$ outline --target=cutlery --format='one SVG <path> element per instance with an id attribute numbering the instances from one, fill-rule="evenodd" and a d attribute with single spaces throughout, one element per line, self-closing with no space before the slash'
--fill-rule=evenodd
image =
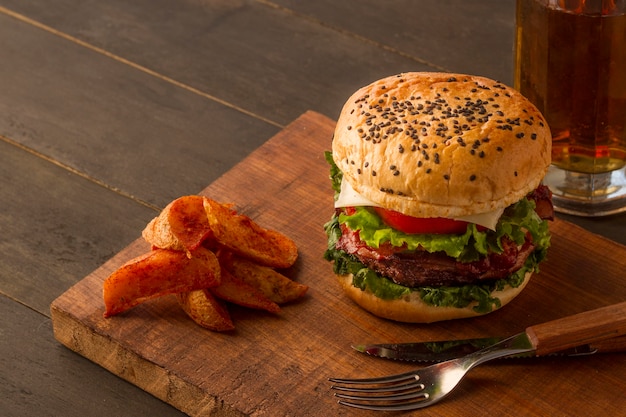
<path id="1" fill-rule="evenodd" d="M 339 404 L 367 410 L 394 411 L 405 411 L 423 408 L 435 404 L 447 396 L 459 383 L 469 370 L 492 359 L 518 354 L 532 352 L 537 355 L 545 355 L 566 349 L 626 335 L 626 302 L 623 302 L 529 327 L 525 331 L 495 344 L 460 358 L 442 362 L 420 369 L 401 374 L 375 378 L 358 379 L 344 378 L 328 378 L 335 385 L 331 386 L 339 400 Z"/>
<path id="2" fill-rule="evenodd" d="M 480 350 L 499 342 L 505 339 L 498 337 L 481 338 L 423 342 L 368 344 L 364 343 L 351 345 L 356 351 L 377 357 L 395 360 L 422 362 L 440 362 L 460 357 Z M 626 351 L 626 336 L 621 336 L 590 344 L 585 344 L 560 351 L 553 354 L 559 356 L 580 356 L 603 353 Z M 508 357 L 535 357 L 535 352 L 529 352 Z"/>

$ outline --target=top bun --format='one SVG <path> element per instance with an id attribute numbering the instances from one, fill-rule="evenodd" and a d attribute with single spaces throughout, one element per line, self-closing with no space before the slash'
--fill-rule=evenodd
<path id="1" fill-rule="evenodd" d="M 482 77 L 458 74 L 413 72 L 387 77 L 362 88 L 353 94 L 343 107 L 335 130 L 332 148 L 334 161 L 343 173 L 343 178 L 359 193 L 380 206 L 416 217 L 453 217 L 484 213 L 503 208 L 518 201 L 540 184 L 550 164 L 551 136 L 548 124 L 537 108 L 517 91 L 498 82 Z"/>

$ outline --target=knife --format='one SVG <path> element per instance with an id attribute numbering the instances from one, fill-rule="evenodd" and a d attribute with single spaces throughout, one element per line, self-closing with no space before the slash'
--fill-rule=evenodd
<path id="1" fill-rule="evenodd" d="M 525 332 L 508 339 L 493 338 L 427 342 L 423 343 L 389 344 L 376 345 L 362 344 L 352 346 L 358 351 L 371 355 L 401 360 L 418 361 L 443 361 L 459 357 L 499 343 L 508 345 L 511 341 L 520 346 L 512 352 L 512 356 L 542 356 L 546 354 L 559 353 L 567 355 L 581 355 L 599 352 L 617 352 L 626 350 L 626 301 L 617 304 L 559 319 L 527 328 Z"/>
<path id="2" fill-rule="evenodd" d="M 351 346 L 356 351 L 377 357 L 396 360 L 422 362 L 439 362 L 457 358 L 477 351 L 502 341 L 504 337 L 488 337 L 480 338 L 425 342 L 370 344 L 356 344 Z M 581 356 L 594 354 L 626 351 L 626 335 L 599 342 L 582 345 L 562 350 L 553 354 L 557 356 Z M 510 356 L 516 358 L 537 356 L 534 351 Z"/>

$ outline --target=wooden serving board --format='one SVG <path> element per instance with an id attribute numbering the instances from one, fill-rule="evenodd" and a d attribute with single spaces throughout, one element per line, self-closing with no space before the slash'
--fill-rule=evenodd
<path id="1" fill-rule="evenodd" d="M 330 390 L 329 377 L 370 377 L 409 370 L 418 365 L 371 358 L 350 349 L 353 342 L 392 342 L 511 335 L 530 325 L 626 300 L 626 247 L 590 233 L 565 221 L 552 222 L 553 241 L 548 260 L 519 297 L 502 309 L 483 317 L 424 325 L 399 324 L 374 317 L 353 304 L 340 291 L 329 264 L 321 258 L 326 245 L 323 225 L 332 215 L 332 193 L 323 152 L 329 149 L 335 122 L 319 114 L 307 112 L 201 193 L 219 201 L 235 203 L 237 209 L 265 226 L 282 231 L 298 243 L 300 256 L 296 264 L 286 274 L 310 286 L 309 294 L 302 301 L 286 306 L 279 316 L 231 307 L 236 332 L 221 334 L 202 329 L 185 316 L 172 296 L 150 301 L 114 318 L 103 319 L 102 281 L 124 262 L 150 249 L 140 238 L 55 300 L 51 306 L 55 337 L 64 345 L 191 416 L 273 416 L 372 415 L 338 405 Z M 497 361 L 474 369 L 448 399 L 419 413 L 425 416 L 512 415 L 538 416 L 623 415 L 626 404 L 626 356 L 622 352 L 575 358 L 557 357 Z"/>

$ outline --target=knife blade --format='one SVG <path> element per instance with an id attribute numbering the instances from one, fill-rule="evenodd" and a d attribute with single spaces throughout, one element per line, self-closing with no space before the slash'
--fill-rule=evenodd
<path id="1" fill-rule="evenodd" d="M 500 337 L 483 338 L 422 342 L 367 344 L 363 343 L 350 346 L 357 351 L 372 356 L 395 360 L 418 362 L 440 362 L 464 356 L 500 342 L 506 338 Z M 626 351 L 626 337 L 621 341 L 611 341 L 611 345 L 601 342 L 594 344 L 585 344 L 575 347 L 562 350 L 553 354 L 559 356 L 578 356 L 589 355 L 602 352 L 611 352 Z M 515 358 L 530 357 L 536 357 L 534 351 L 510 356 Z"/>
<path id="2" fill-rule="evenodd" d="M 518 349 L 509 356 L 522 357 L 542 356 L 547 354 L 576 355 L 586 355 L 598 352 L 626 352 L 626 301 L 617 304 L 532 326 L 515 338 L 506 339 L 498 337 L 427 342 L 381 344 L 359 344 L 351 346 L 356 350 L 366 354 L 397 360 L 437 362 L 457 358 L 497 344 L 509 344 L 510 340 L 526 341 L 526 349 Z"/>

